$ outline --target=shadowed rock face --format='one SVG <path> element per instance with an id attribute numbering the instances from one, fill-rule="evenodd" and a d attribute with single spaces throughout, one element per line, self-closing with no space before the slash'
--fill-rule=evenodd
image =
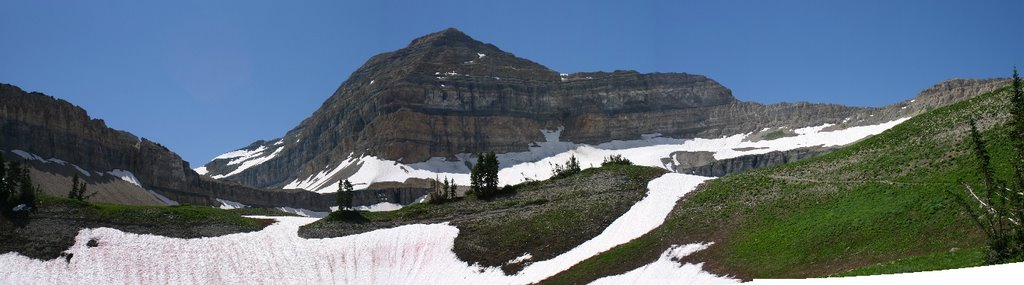
<path id="1" fill-rule="evenodd" d="M 101 120 L 90 118 L 85 110 L 66 101 L 35 92 L 30 93 L 10 84 L 0 84 L 0 148 L 9 159 L 14 157 L 9 151 L 22 150 L 47 158 L 57 158 L 77 165 L 88 171 L 106 172 L 115 169 L 129 170 L 138 178 L 146 189 L 153 190 L 178 202 L 199 205 L 221 205 L 214 198 L 231 200 L 254 206 L 284 206 L 324 211 L 335 204 L 333 197 L 300 190 L 274 190 L 262 189 L 216 180 L 198 175 L 180 157 L 163 146 L 143 138 L 139 138 L 127 132 L 111 129 Z M 54 181 L 48 181 L 42 185 L 63 185 L 58 176 L 69 176 L 71 172 L 63 173 L 33 163 L 33 167 L 41 173 L 33 177 L 55 176 Z M 104 182 L 85 179 L 91 183 L 100 183 Z"/>
<path id="2" fill-rule="evenodd" d="M 228 164 L 232 159 L 216 159 L 205 165 L 208 175 L 257 187 L 280 187 L 296 179 L 304 179 L 336 165 L 350 156 L 367 154 L 411 164 L 435 157 L 450 158 L 459 153 L 526 151 L 530 143 L 545 140 L 539 130 L 564 127 L 560 140 L 592 144 L 618 140 L 638 139 L 643 134 L 660 133 L 664 136 L 679 138 L 712 137 L 757 132 L 767 127 L 801 127 L 833 123 L 838 128 L 876 123 L 922 112 L 926 106 L 955 102 L 964 96 L 946 96 L 907 108 L 859 108 L 832 104 L 790 103 L 768 105 L 737 101 L 728 89 L 704 76 L 681 73 L 642 74 L 634 71 L 594 72 L 561 75 L 541 65 L 475 40 L 455 29 L 448 29 L 413 40 L 406 48 L 373 56 L 351 75 L 319 109 L 280 139 L 255 142 L 243 150 L 266 149 L 264 154 L 281 151 L 270 160 L 238 172 L 238 164 Z M 950 88 L 991 90 L 990 86 L 969 79 Z"/>

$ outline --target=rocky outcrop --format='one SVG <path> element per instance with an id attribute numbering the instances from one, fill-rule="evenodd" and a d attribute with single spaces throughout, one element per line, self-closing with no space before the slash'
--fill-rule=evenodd
<path id="1" fill-rule="evenodd" d="M 123 131 L 111 129 L 101 120 L 90 118 L 85 110 L 61 99 L 34 92 L 30 93 L 10 84 L 0 84 L 0 133 L 3 139 L 0 143 L 0 148 L 9 159 L 13 150 L 20 150 L 46 158 L 57 158 L 77 166 L 88 172 L 105 172 L 117 169 L 127 170 L 134 174 L 145 189 L 152 190 L 179 202 L 200 205 L 221 205 L 214 198 L 220 198 L 257 206 L 284 206 L 323 211 L 334 205 L 334 197 L 298 190 L 260 189 L 199 176 L 176 154 L 159 144 Z M 69 170 L 41 166 L 36 162 L 33 167 L 41 173 L 33 177 L 48 177 L 53 175 L 67 176 Z M 110 181 L 90 178 L 82 176 L 90 183 L 105 183 Z M 60 181 L 54 180 L 52 185 L 65 185 Z M 60 193 L 59 189 L 45 192 Z"/>
<path id="2" fill-rule="evenodd" d="M 810 148 L 801 148 L 785 151 L 774 151 L 762 154 L 746 155 L 728 159 L 716 160 L 712 157 L 708 161 L 706 157 L 709 153 L 678 152 L 672 154 L 676 160 L 681 162 L 688 161 L 700 161 L 697 165 L 689 164 L 682 164 L 676 167 L 675 172 L 710 177 L 719 177 L 731 174 L 760 168 L 769 167 L 792 162 L 830 153 L 839 148 L 832 148 L 812 147 Z M 693 157 L 703 157 L 703 160 L 694 160 Z"/>

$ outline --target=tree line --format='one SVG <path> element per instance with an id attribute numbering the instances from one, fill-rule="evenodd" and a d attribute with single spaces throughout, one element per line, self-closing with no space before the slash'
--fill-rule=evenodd
<path id="1" fill-rule="evenodd" d="M 30 175 L 28 164 L 16 161 L 6 162 L 0 154 L 0 215 L 10 218 L 15 217 L 23 217 L 36 209 L 36 196 L 39 191 L 39 187 L 33 184 Z"/>

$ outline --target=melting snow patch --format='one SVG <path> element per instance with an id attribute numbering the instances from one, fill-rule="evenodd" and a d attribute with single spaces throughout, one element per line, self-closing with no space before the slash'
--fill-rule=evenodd
<path id="1" fill-rule="evenodd" d="M 153 195 L 158 199 L 164 203 L 171 206 L 175 205 L 179 205 L 179 203 L 175 201 L 152 190 L 146 190 Z"/>
<path id="2" fill-rule="evenodd" d="M 361 211 L 378 212 L 391 211 L 400 210 L 403 206 L 399 204 L 387 202 L 382 202 L 373 205 L 363 206 L 358 206 L 354 208 L 354 210 Z"/>
<path id="3" fill-rule="evenodd" d="M 279 147 L 271 154 L 264 156 L 260 156 L 266 148 L 261 145 L 256 151 L 252 151 L 243 156 L 238 156 L 226 165 L 231 165 L 240 164 L 238 167 L 229 173 L 213 176 L 213 178 L 218 179 L 235 175 L 240 173 L 247 169 L 261 164 L 272 159 L 283 151 L 284 147 Z"/>
<path id="4" fill-rule="evenodd" d="M 326 212 L 322 212 L 314 211 L 306 209 L 299 208 L 283 207 L 279 207 L 275 209 L 285 212 L 294 214 L 305 217 L 317 218 L 317 219 L 325 217 L 330 213 Z"/>
<path id="5" fill-rule="evenodd" d="M 115 169 L 108 172 L 108 174 L 110 174 L 114 176 L 116 176 L 125 181 L 140 187 L 142 187 L 141 183 L 140 182 L 130 171 L 118 169 Z"/>
<path id="6" fill-rule="evenodd" d="M 523 255 L 516 258 L 507 262 L 506 264 L 516 264 L 524 262 L 532 259 L 534 257 L 529 253 L 524 253 Z"/>
<path id="7" fill-rule="evenodd" d="M 221 203 L 220 207 L 218 208 L 228 210 L 233 209 L 237 209 L 246 208 L 249 206 L 236 202 L 217 198 L 215 199 Z"/>
<path id="8" fill-rule="evenodd" d="M 690 244 L 682 246 L 676 245 L 665 251 L 657 261 L 644 266 L 622 274 L 604 277 L 596 280 L 589 284 L 676 284 L 682 282 L 689 284 L 736 284 L 741 280 L 718 276 L 702 270 L 702 264 L 682 264 L 674 260 L 687 256 L 693 253 L 707 248 L 711 243 L 704 244 Z"/>
<path id="9" fill-rule="evenodd" d="M 46 160 L 39 156 L 28 152 L 16 149 L 11 151 L 13 153 L 17 155 L 22 157 L 23 159 L 30 160 L 35 160 L 39 161 L 46 162 Z"/>
<path id="10" fill-rule="evenodd" d="M 197 174 L 202 175 L 206 175 L 208 172 L 207 168 L 204 166 L 196 168 L 193 169 Z"/>

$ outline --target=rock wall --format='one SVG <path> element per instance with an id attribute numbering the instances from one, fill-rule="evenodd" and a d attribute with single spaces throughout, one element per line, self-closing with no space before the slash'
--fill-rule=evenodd
<path id="1" fill-rule="evenodd" d="M 740 156 L 731 159 L 715 160 L 708 161 L 703 164 L 698 166 L 684 165 L 675 169 L 676 172 L 681 173 L 712 177 L 719 177 L 731 174 L 760 168 L 769 167 L 792 162 L 830 153 L 839 148 L 827 148 L 815 147 L 813 148 L 802 148 L 785 151 L 774 151 L 762 154 Z M 676 159 L 680 161 L 686 160 L 694 154 L 686 153 L 675 153 Z"/>
<path id="2" fill-rule="evenodd" d="M 10 84 L 0 84 L 0 149 L 9 151 L 17 149 L 29 152 L 45 158 L 57 158 L 77 165 L 87 170 L 104 172 L 119 169 L 131 171 L 142 183 L 144 187 L 183 203 L 217 206 L 221 204 L 213 198 L 218 198 L 263 206 L 284 206 L 323 211 L 334 204 L 334 197 L 298 190 L 283 190 L 261 189 L 216 180 L 198 175 L 176 154 L 161 145 L 145 139 L 141 139 L 127 132 L 111 129 L 101 120 L 90 118 L 85 110 L 66 101 L 35 92 L 30 93 Z M 41 168 L 35 170 L 50 173 L 60 173 Z"/>

